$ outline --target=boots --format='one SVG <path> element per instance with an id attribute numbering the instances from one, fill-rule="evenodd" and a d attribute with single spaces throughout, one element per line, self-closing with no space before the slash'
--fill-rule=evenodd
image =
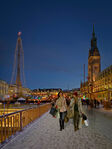
<path id="1" fill-rule="evenodd" d="M 64 120 L 62 120 L 62 129 L 64 129 Z"/>
<path id="2" fill-rule="evenodd" d="M 60 131 L 62 131 L 62 120 L 61 119 L 59 120 L 60 126 Z"/>

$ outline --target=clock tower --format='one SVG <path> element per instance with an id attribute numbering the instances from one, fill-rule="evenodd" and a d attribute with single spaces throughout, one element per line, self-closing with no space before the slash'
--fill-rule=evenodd
<path id="1" fill-rule="evenodd" d="M 89 51 L 88 62 L 88 81 L 91 82 L 95 81 L 96 77 L 101 70 L 100 59 L 100 55 L 99 51 L 97 47 L 97 38 L 95 37 L 94 26 L 93 24 L 93 30 L 91 42 L 91 47 Z"/>

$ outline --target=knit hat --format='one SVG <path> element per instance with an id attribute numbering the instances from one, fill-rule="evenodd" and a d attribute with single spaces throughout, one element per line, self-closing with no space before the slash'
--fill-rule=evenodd
<path id="1" fill-rule="evenodd" d="M 76 91 L 75 91 L 73 95 L 75 95 L 77 98 L 78 95 Z"/>

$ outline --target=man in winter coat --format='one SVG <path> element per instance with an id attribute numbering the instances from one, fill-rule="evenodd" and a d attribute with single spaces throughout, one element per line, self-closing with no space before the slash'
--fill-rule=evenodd
<path id="1" fill-rule="evenodd" d="M 74 92 L 73 97 L 73 99 L 72 99 L 70 104 L 72 107 L 73 118 L 74 124 L 74 131 L 75 131 L 82 127 L 82 112 L 83 114 L 82 104 L 80 99 L 78 99 L 78 95 L 77 92 Z"/>

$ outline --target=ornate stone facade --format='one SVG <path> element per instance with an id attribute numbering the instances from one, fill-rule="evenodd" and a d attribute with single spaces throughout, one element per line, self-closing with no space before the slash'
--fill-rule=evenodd
<path id="1" fill-rule="evenodd" d="M 15 94 L 19 95 L 18 94 L 18 92 L 17 85 L 9 85 L 8 93 L 11 97 L 12 96 Z M 21 87 L 20 90 L 21 90 L 21 94 L 22 96 L 26 96 L 31 95 L 31 90 L 29 88 Z"/>
<path id="2" fill-rule="evenodd" d="M 100 73 L 98 75 L 95 82 L 94 81 L 93 88 L 93 94 L 94 98 L 98 99 L 99 100 L 103 100 L 101 99 L 106 100 L 112 100 L 112 64 L 111 66 L 107 68 Z"/>
<path id="3" fill-rule="evenodd" d="M 94 26 L 93 25 L 93 30 L 91 42 L 91 49 L 89 50 L 88 63 L 88 81 L 87 81 L 84 83 L 81 82 L 80 90 L 82 94 L 89 98 L 90 99 L 96 99 L 100 101 L 101 100 L 108 100 L 106 101 L 112 100 L 112 65 L 101 72 L 100 55 L 99 51 L 97 47 L 97 40 L 95 36 L 94 30 Z"/>
<path id="4" fill-rule="evenodd" d="M 9 86 L 6 81 L 0 80 L 0 96 L 3 96 L 8 94 L 8 90 Z"/>

